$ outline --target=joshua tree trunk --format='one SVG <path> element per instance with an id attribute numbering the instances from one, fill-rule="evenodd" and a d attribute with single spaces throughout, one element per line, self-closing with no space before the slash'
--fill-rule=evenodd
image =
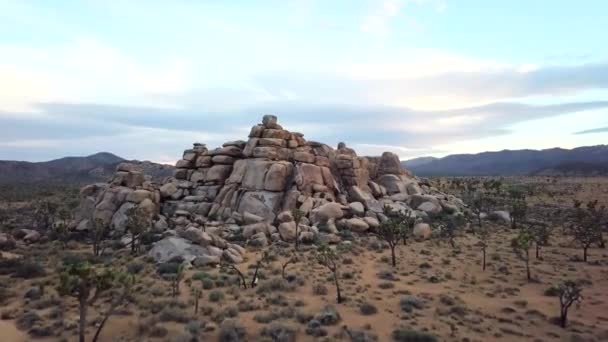
<path id="1" fill-rule="evenodd" d="M 587 245 L 583 247 L 583 261 L 586 262 L 587 262 L 588 258 L 588 252 L 587 254 L 588 247 Z"/>
<path id="2" fill-rule="evenodd" d="M 568 307 L 563 306 L 560 311 L 560 324 L 562 328 L 566 328 L 567 324 Z"/>
<path id="3" fill-rule="evenodd" d="M 486 269 L 486 249 L 484 246 L 482 249 L 483 258 L 482 265 L 482 270 L 485 271 Z"/>
<path id="4" fill-rule="evenodd" d="M 540 246 L 537 242 L 536 246 L 536 250 L 535 255 L 536 259 L 540 259 Z"/>
<path id="5" fill-rule="evenodd" d="M 525 260 L 526 266 L 527 280 L 530 281 L 531 279 L 531 274 L 529 264 L 529 253 L 526 249 L 526 258 Z"/>
<path id="6" fill-rule="evenodd" d="M 79 342 L 85 342 L 86 319 L 87 313 L 87 302 L 86 297 L 81 297 L 79 300 L 79 312 L 80 316 L 79 325 Z"/>
<path id="7" fill-rule="evenodd" d="M 392 265 L 394 267 L 396 267 L 396 259 L 395 250 L 395 246 L 391 244 L 390 246 L 391 248 Z"/>
<path id="8" fill-rule="evenodd" d="M 342 303 L 342 298 L 339 283 L 338 278 L 338 274 L 337 270 L 333 272 L 334 276 L 334 280 L 336 288 L 337 294 L 337 302 L 338 304 Z"/>
<path id="9" fill-rule="evenodd" d="M 106 314 L 102 320 L 92 340 L 92 342 L 97 342 L 99 336 L 101 332 L 107 321 L 112 314 L 115 308 L 113 306 Z"/>
<path id="10" fill-rule="evenodd" d="M 295 232 L 295 249 L 298 250 L 299 250 L 299 238 L 298 229 L 299 223 L 296 223 Z"/>

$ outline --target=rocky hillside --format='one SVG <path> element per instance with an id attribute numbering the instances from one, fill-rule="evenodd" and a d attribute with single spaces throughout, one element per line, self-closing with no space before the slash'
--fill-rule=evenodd
<path id="1" fill-rule="evenodd" d="M 397 154 L 386 152 L 380 157 L 360 157 L 342 142 L 336 148 L 317 142 L 305 140 L 303 134 L 286 130 L 279 125 L 275 116 L 266 115 L 261 124 L 253 126 L 247 141 L 232 141 L 210 150 L 203 144 L 198 143 L 184 152 L 182 159 L 177 162 L 174 176 L 162 184 L 151 183 L 139 166 L 126 163 L 120 164 L 114 177 L 109 183 L 91 185 L 82 189 L 82 202 L 74 227 L 79 230 L 88 230 L 96 219 L 111 227 L 115 233 L 125 232 L 130 217 L 135 211 L 147 218 L 156 231 L 167 237 L 150 250 L 150 256 L 161 262 L 179 256 L 199 264 L 216 263 L 222 258 L 235 263 L 242 262 L 242 244 L 261 248 L 273 241 L 293 241 L 297 239 L 303 243 L 338 243 L 344 234 L 363 234 L 378 227 L 387 218 L 384 213 L 385 206 L 404 213 L 408 212 L 419 221 L 416 230 L 421 235 L 430 235 L 431 227 L 427 224 L 435 217 L 441 215 L 459 215 L 463 206 L 458 198 L 442 193 L 401 167 Z M 297 227 L 293 213 L 296 208 L 304 216 Z"/>
<path id="2" fill-rule="evenodd" d="M 487 152 L 476 154 L 464 154 L 452 155 L 434 160 L 425 159 L 423 163 L 418 159 L 412 162 L 408 161 L 402 163 L 418 175 L 431 176 L 476 176 L 548 174 L 555 175 L 603 175 L 608 167 L 608 145 L 599 145 L 597 146 L 581 147 L 570 150 L 558 148 L 543 150 L 507 150 L 496 152 Z"/>
<path id="3" fill-rule="evenodd" d="M 118 164 L 126 160 L 113 154 L 105 152 L 95 154 L 84 157 L 67 157 L 50 161 L 44 162 L 6 161 L 0 161 L 0 184 L 29 184 L 36 183 L 59 184 L 85 184 L 95 182 L 105 182 L 112 178 Z M 174 172 L 172 166 L 158 164 L 146 161 L 144 162 L 132 161 L 132 163 L 140 164 L 147 174 L 152 176 L 155 179 L 160 179 L 169 176 Z"/>

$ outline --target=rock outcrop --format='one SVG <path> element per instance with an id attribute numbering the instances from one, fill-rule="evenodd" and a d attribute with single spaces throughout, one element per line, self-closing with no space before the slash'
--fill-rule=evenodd
<path id="1" fill-rule="evenodd" d="M 337 234 L 341 228 L 362 234 L 377 227 L 384 220 L 383 209 L 386 204 L 395 210 L 411 211 L 422 221 L 445 212 L 456 213 L 464 206 L 459 199 L 440 192 L 401 167 L 398 156 L 387 151 L 380 157 L 360 157 L 342 142 L 335 149 L 322 143 L 305 140 L 303 134 L 283 129 L 275 116 L 265 115 L 261 123 L 252 127 L 247 141 L 230 141 L 215 149 L 208 149 L 205 144 L 195 143 L 192 148 L 184 151 L 182 159 L 177 162 L 174 176 L 166 179 L 160 184 L 153 183 L 136 167 L 130 164 L 120 164 L 113 180 L 108 184 L 94 184 L 81 189 L 82 202 L 75 226 L 79 229 L 89 229 L 94 219 L 99 219 L 117 232 L 125 231 L 129 209 L 136 207 L 145 208 L 157 229 L 169 229 L 179 236 L 205 248 L 211 246 L 223 250 L 221 257 L 236 262 L 242 260 L 242 251 L 226 242 L 240 240 L 251 246 L 263 246 L 274 240 L 313 242 L 317 241 L 334 242 L 339 241 Z M 297 208 L 306 215 L 297 228 L 290 211 Z M 217 253 L 208 258 L 215 261 Z"/>

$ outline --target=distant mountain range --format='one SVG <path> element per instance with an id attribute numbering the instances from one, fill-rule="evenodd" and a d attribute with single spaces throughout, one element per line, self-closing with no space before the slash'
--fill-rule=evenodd
<path id="1" fill-rule="evenodd" d="M 104 182 L 110 179 L 114 173 L 117 165 L 126 160 L 111 153 L 105 152 L 95 154 L 84 157 L 69 157 L 43 162 L 7 161 L 0 161 L 0 184 L 22 184 L 41 183 L 64 184 L 87 184 L 95 182 Z M 173 166 L 154 163 L 147 161 L 130 161 L 138 164 L 143 168 L 145 173 L 158 180 L 173 174 Z"/>
<path id="2" fill-rule="evenodd" d="M 515 175 L 540 175 L 563 176 L 591 176 L 608 175 L 608 145 L 591 146 L 575 148 L 570 150 L 557 148 L 542 150 L 506 150 L 495 152 L 486 152 L 475 154 L 459 154 L 451 155 L 441 158 L 427 157 L 417 158 L 402 162 L 402 165 L 418 175 L 425 176 L 489 176 L 500 175 L 504 176 Z"/>

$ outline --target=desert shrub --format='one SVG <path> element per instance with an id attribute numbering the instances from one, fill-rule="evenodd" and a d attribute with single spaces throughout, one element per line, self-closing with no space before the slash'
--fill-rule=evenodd
<path id="1" fill-rule="evenodd" d="M 254 316 L 254 320 L 259 323 L 263 324 L 267 324 L 271 322 L 280 318 L 281 317 L 279 313 L 275 311 L 271 311 L 269 312 L 265 312 L 257 314 Z"/>
<path id="2" fill-rule="evenodd" d="M 14 258 L 12 259 L 0 259 L 0 275 L 9 275 L 13 273 L 21 266 L 23 260 Z"/>
<path id="3" fill-rule="evenodd" d="M 306 324 L 307 323 L 314 318 L 314 317 L 315 316 L 310 313 L 299 310 L 298 310 L 295 315 L 296 320 L 300 323 L 302 324 Z"/>
<path id="4" fill-rule="evenodd" d="M 359 308 L 360 313 L 364 315 L 372 315 L 377 313 L 377 309 L 373 304 L 365 302 L 360 305 Z"/>
<path id="5" fill-rule="evenodd" d="M 36 312 L 32 311 L 25 311 L 22 315 L 17 318 L 16 323 L 17 328 L 22 331 L 31 329 L 37 322 L 41 321 L 41 318 Z"/>
<path id="6" fill-rule="evenodd" d="M 556 286 L 551 286 L 544 291 L 544 295 L 550 297 L 555 297 L 559 296 L 560 292 L 560 289 Z"/>
<path id="7" fill-rule="evenodd" d="M 203 289 L 208 290 L 213 289 L 215 284 L 213 280 L 209 279 L 203 279 L 202 281 L 202 285 Z"/>
<path id="8" fill-rule="evenodd" d="M 13 276 L 19 278 L 29 279 L 46 276 L 46 272 L 44 268 L 41 264 L 35 262 L 29 261 L 25 261 L 14 271 Z"/>
<path id="9" fill-rule="evenodd" d="M 230 306 L 225 309 L 223 313 L 225 317 L 233 318 L 238 316 L 239 312 L 239 308 L 236 306 Z"/>
<path id="10" fill-rule="evenodd" d="M 92 254 L 76 253 L 66 253 L 62 258 L 62 265 L 67 267 L 68 266 L 72 266 L 80 264 L 87 262 L 92 264 L 96 263 L 96 259 Z"/>
<path id="11" fill-rule="evenodd" d="M 279 277 L 275 277 L 264 281 L 259 284 L 256 290 L 256 293 L 261 294 L 272 292 L 281 291 L 291 291 L 295 290 L 296 284 L 289 282 L 284 279 Z"/>
<path id="12" fill-rule="evenodd" d="M 278 323 L 274 323 L 269 326 L 263 327 L 261 331 L 261 336 L 268 337 L 272 339 L 272 341 L 291 342 L 296 342 L 296 332 L 294 328 L 283 324 Z"/>
<path id="13" fill-rule="evenodd" d="M 420 309 L 424 308 L 424 304 L 423 301 L 416 297 L 412 296 L 405 296 L 400 299 L 400 306 L 402 310 L 403 311 L 409 313 L 413 311 L 415 310 L 413 309 Z"/>
<path id="14" fill-rule="evenodd" d="M 215 275 L 210 274 L 206 272 L 196 272 L 192 277 L 193 280 L 202 281 L 206 280 L 204 279 L 209 279 L 214 280 L 212 279 L 217 279 L 217 276 Z"/>
<path id="15" fill-rule="evenodd" d="M 254 311 L 259 309 L 259 305 L 254 302 L 255 301 L 249 300 L 240 300 L 237 304 L 238 309 L 243 312 Z"/>
<path id="16" fill-rule="evenodd" d="M 32 308 L 38 310 L 43 310 L 52 307 L 57 307 L 61 305 L 61 301 L 59 298 L 55 297 L 51 297 L 47 298 L 44 298 L 40 300 L 32 302 L 31 305 Z"/>
<path id="17" fill-rule="evenodd" d="M 165 307 L 160 311 L 159 316 L 160 321 L 165 322 L 169 322 L 186 323 L 190 321 L 190 315 L 184 310 L 174 307 Z"/>
<path id="18" fill-rule="evenodd" d="M 378 278 L 383 280 L 396 281 L 397 279 L 392 271 L 386 270 L 384 270 L 377 273 Z"/>
<path id="19" fill-rule="evenodd" d="M 200 321 L 196 320 L 191 320 L 186 324 L 185 329 L 191 336 L 195 337 L 200 335 L 203 329 L 203 325 Z"/>
<path id="20" fill-rule="evenodd" d="M 224 298 L 224 294 L 222 291 L 216 290 L 214 290 L 210 292 L 208 296 L 209 301 L 214 302 L 218 302 L 223 300 Z"/>
<path id="21" fill-rule="evenodd" d="M 334 325 L 338 323 L 341 319 L 341 317 L 339 313 L 335 308 L 334 306 L 330 305 L 326 305 L 319 313 L 315 315 L 314 320 L 315 320 L 326 326 L 329 325 Z"/>
<path id="22" fill-rule="evenodd" d="M 234 320 L 230 319 L 226 319 L 222 323 L 220 327 L 219 338 L 219 342 L 229 342 L 240 341 L 244 339 L 246 335 L 246 331 L 245 327 L 238 322 Z"/>
<path id="23" fill-rule="evenodd" d="M 378 285 L 380 289 L 390 289 L 395 287 L 394 283 L 390 282 L 383 282 Z"/>
<path id="24" fill-rule="evenodd" d="M 280 293 L 275 293 L 277 294 L 273 294 L 267 298 L 266 299 L 266 303 L 272 305 L 281 306 L 285 306 L 289 305 L 289 302 L 285 296 Z"/>
<path id="25" fill-rule="evenodd" d="M 127 265 L 127 272 L 131 274 L 138 274 L 144 269 L 145 265 L 145 264 L 138 262 L 134 262 Z"/>
<path id="26" fill-rule="evenodd" d="M 437 338 L 427 333 L 422 332 L 409 329 L 410 328 L 398 328 L 393 331 L 392 336 L 394 341 L 399 342 L 434 342 L 438 341 Z"/>
<path id="27" fill-rule="evenodd" d="M 316 295 L 326 295 L 328 294 L 328 290 L 327 287 L 321 284 L 317 284 L 313 286 L 313 294 Z"/>
<path id="28" fill-rule="evenodd" d="M 160 275 L 169 274 L 177 274 L 181 263 L 172 262 L 168 262 L 166 263 L 162 263 L 157 266 L 157 271 Z"/>

